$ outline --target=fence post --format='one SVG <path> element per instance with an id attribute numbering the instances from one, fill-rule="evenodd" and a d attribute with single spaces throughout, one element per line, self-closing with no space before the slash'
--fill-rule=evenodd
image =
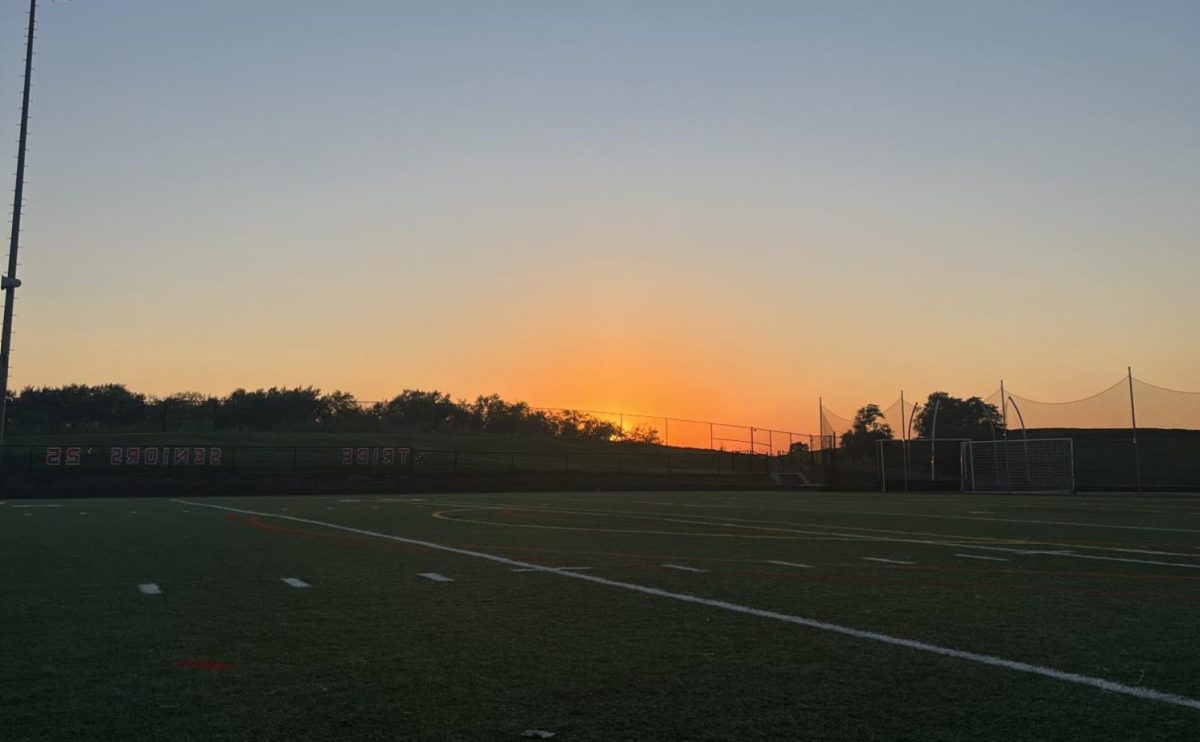
<path id="1" fill-rule="evenodd" d="M 664 418 L 665 428 L 665 445 L 670 447 L 669 428 L 669 418 Z"/>
<path id="2" fill-rule="evenodd" d="M 886 469 L 884 442 L 882 439 L 876 441 L 877 449 L 878 464 L 881 486 L 881 492 L 886 494 L 887 490 Z"/>
<path id="3" fill-rule="evenodd" d="M 1127 367 L 1127 377 L 1129 390 L 1132 434 L 1132 439 L 1134 452 L 1136 485 L 1137 494 L 1142 494 L 1142 482 L 1140 464 L 1140 454 L 1138 441 L 1133 382 L 1131 367 Z"/>
<path id="4" fill-rule="evenodd" d="M 709 422 L 710 434 L 710 450 L 715 449 L 714 440 L 714 428 L 713 423 Z"/>

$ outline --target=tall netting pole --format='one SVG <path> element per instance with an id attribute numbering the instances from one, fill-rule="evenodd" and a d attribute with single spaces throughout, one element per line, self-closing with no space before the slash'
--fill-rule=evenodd
<path id="1" fill-rule="evenodd" d="M 1131 423 L 1132 437 L 1135 466 L 1136 490 L 1138 494 L 1142 494 L 1142 482 L 1140 464 L 1140 454 L 1138 442 L 1136 412 L 1134 397 L 1133 380 L 1131 367 L 1127 367 L 1127 378 L 1129 390 Z"/>
<path id="2" fill-rule="evenodd" d="M 901 447 L 903 462 L 903 491 L 908 493 L 908 434 L 905 422 L 905 406 L 904 393 L 901 389 L 900 396 L 900 410 L 901 416 L 900 427 L 900 431 L 902 438 L 901 443 Z M 909 424 L 911 425 L 911 415 Z"/>
<path id="3" fill-rule="evenodd" d="M 1007 401 L 1005 395 L 1004 379 L 1000 379 L 1001 410 L 1002 414 L 1003 428 L 1002 436 L 1006 439 L 1007 437 Z"/>
<path id="4" fill-rule="evenodd" d="M 24 178 L 32 66 L 32 58 L 36 13 L 36 0 L 30 0 L 25 67 L 14 196 L 7 274 L 0 278 L 0 284 L 5 294 L 2 329 L 0 329 L 0 447 L 3 446 L 5 428 L 12 330 L 16 288 L 21 286 L 17 276 L 20 224 L 22 211 Z"/>
<path id="5" fill-rule="evenodd" d="M 940 405 L 941 397 L 938 397 L 935 402 L 931 427 L 930 439 L 931 451 L 930 461 L 931 481 L 937 482 L 936 463 L 936 426 L 938 413 L 940 409 Z"/>

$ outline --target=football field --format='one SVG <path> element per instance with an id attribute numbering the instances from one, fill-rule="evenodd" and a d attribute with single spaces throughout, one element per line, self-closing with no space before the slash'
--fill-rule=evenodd
<path id="1" fill-rule="evenodd" d="M 9 740 L 504 740 L 543 730 L 562 740 L 1048 740 L 1200 740 L 1200 497 L 913 495 L 726 491 L 484 494 L 173 499 L 11 500 L 0 504 L 0 643 L 0 739 Z"/>

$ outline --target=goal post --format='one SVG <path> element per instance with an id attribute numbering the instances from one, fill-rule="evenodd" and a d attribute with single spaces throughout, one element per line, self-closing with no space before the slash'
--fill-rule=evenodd
<path id="1" fill-rule="evenodd" d="M 1075 491 L 1073 440 L 1069 438 L 1021 439 L 962 442 L 962 490 L 972 492 L 1071 492 Z"/>

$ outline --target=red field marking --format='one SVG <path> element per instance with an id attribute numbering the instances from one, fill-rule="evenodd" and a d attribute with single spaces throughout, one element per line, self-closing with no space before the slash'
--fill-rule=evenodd
<path id="1" fill-rule="evenodd" d="M 208 659 L 184 658 L 186 659 L 176 660 L 171 663 L 173 667 L 181 669 L 196 669 L 216 672 L 234 669 L 235 663 L 217 661 Z"/>

